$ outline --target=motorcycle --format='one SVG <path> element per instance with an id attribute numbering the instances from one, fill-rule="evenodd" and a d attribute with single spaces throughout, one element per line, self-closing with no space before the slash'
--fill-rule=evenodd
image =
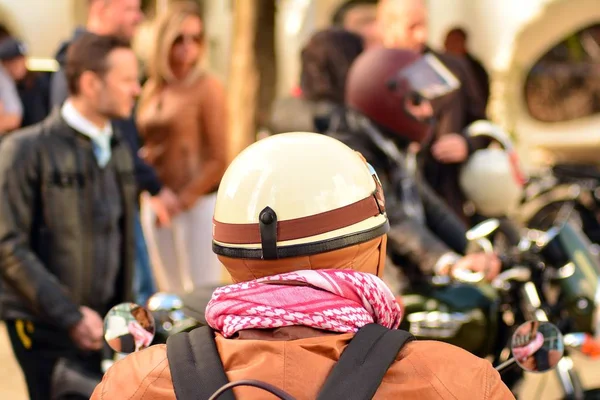
<path id="1" fill-rule="evenodd" d="M 518 217 L 519 221 L 531 228 L 544 230 L 549 228 L 553 220 L 557 218 L 562 207 L 566 204 L 571 206 L 575 210 L 571 215 L 571 220 L 580 227 L 593 243 L 600 245 L 600 170 L 597 166 L 558 164 L 541 174 L 531 177 L 527 184 Z"/>
<path id="2" fill-rule="evenodd" d="M 429 291 L 412 293 L 406 293 L 402 296 L 405 306 L 405 318 L 400 328 L 409 331 L 418 338 L 443 341 L 463 348 L 480 357 L 491 357 L 495 366 L 500 366 L 508 360 L 512 335 L 519 324 L 529 320 L 553 322 L 565 336 L 565 353 L 555 370 L 566 399 L 586 399 L 600 396 L 600 389 L 585 389 L 569 355 L 571 350 L 576 350 L 590 357 L 597 357 L 600 346 L 598 335 L 600 331 L 600 265 L 597 258 L 588 250 L 592 243 L 568 220 L 545 231 L 527 230 L 518 244 L 501 256 L 503 271 L 489 284 L 483 283 L 483 274 L 464 272 L 453 281 L 448 278 L 433 278 Z M 491 219 L 475 226 L 466 234 L 469 241 L 490 252 L 495 250 L 489 238 L 500 226 L 499 220 Z M 503 371 L 503 380 L 512 388 L 521 376 L 510 376 L 509 369 Z"/>

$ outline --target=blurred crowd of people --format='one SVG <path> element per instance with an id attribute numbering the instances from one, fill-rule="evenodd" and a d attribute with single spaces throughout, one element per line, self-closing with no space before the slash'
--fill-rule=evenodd
<path id="1" fill-rule="evenodd" d="M 423 152 L 423 172 L 429 183 L 452 207 L 467 222 L 463 209 L 465 201 L 458 184 L 458 166 L 467 159 L 470 151 L 461 131 L 468 125 L 479 119 L 486 119 L 486 109 L 489 96 L 489 79 L 484 67 L 468 50 L 468 33 L 458 26 L 449 30 L 444 41 L 446 47 L 439 52 L 427 46 L 428 37 L 427 12 L 422 1 L 395 1 L 355 0 L 345 2 L 334 13 L 331 27 L 315 33 L 302 50 L 300 84 L 288 98 L 280 99 L 274 104 L 270 128 L 273 133 L 293 131 L 313 131 L 325 133 L 331 128 L 330 123 L 340 109 L 345 107 L 344 103 L 347 74 L 354 61 L 364 50 L 382 46 L 389 48 L 405 49 L 424 54 L 431 53 L 437 56 L 460 81 L 461 87 L 457 92 L 434 103 L 437 124 L 434 138 Z"/>

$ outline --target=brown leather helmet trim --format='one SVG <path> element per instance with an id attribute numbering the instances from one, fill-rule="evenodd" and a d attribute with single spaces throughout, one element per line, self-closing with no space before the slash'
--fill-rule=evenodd
<path id="1" fill-rule="evenodd" d="M 305 217 L 277 222 L 277 241 L 279 242 L 311 237 L 347 227 L 379 215 L 385 212 L 381 189 L 378 184 L 377 190 L 374 194 L 364 199 L 349 205 L 333 210 L 318 214 Z M 233 224 L 218 222 L 213 217 L 213 239 L 217 242 L 228 244 L 261 244 L 259 224 Z"/>
<path id="2" fill-rule="evenodd" d="M 389 221 L 386 220 L 383 224 L 363 231 L 349 234 L 343 236 L 316 242 L 277 247 L 277 258 L 279 259 L 313 255 L 325 253 L 340 249 L 345 248 L 361 243 L 367 242 L 384 235 L 390 230 Z M 265 260 L 264 254 L 261 248 L 256 249 L 238 248 L 219 244 L 213 240 L 213 251 L 215 254 L 237 259 L 246 259 Z"/>

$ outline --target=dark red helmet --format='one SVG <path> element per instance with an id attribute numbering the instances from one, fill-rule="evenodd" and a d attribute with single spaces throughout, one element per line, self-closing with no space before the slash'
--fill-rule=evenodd
<path id="1" fill-rule="evenodd" d="M 377 48 L 363 53 L 354 61 L 348 74 L 346 88 L 346 105 L 362 114 L 378 125 L 411 141 L 421 142 L 425 140 L 429 131 L 429 124 L 419 121 L 406 111 L 405 106 L 408 96 L 413 96 L 410 86 L 406 80 L 397 81 L 397 77 L 400 70 L 420 59 L 421 55 L 413 51 L 394 49 Z"/>

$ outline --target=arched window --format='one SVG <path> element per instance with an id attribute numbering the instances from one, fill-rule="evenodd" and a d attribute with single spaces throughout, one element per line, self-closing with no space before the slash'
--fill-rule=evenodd
<path id="1" fill-rule="evenodd" d="M 600 22 L 570 35 L 551 49 L 538 60 L 529 72 L 525 84 L 525 98 L 529 113 L 534 118 L 543 122 L 561 122 L 574 120 L 592 115 L 600 112 Z"/>

